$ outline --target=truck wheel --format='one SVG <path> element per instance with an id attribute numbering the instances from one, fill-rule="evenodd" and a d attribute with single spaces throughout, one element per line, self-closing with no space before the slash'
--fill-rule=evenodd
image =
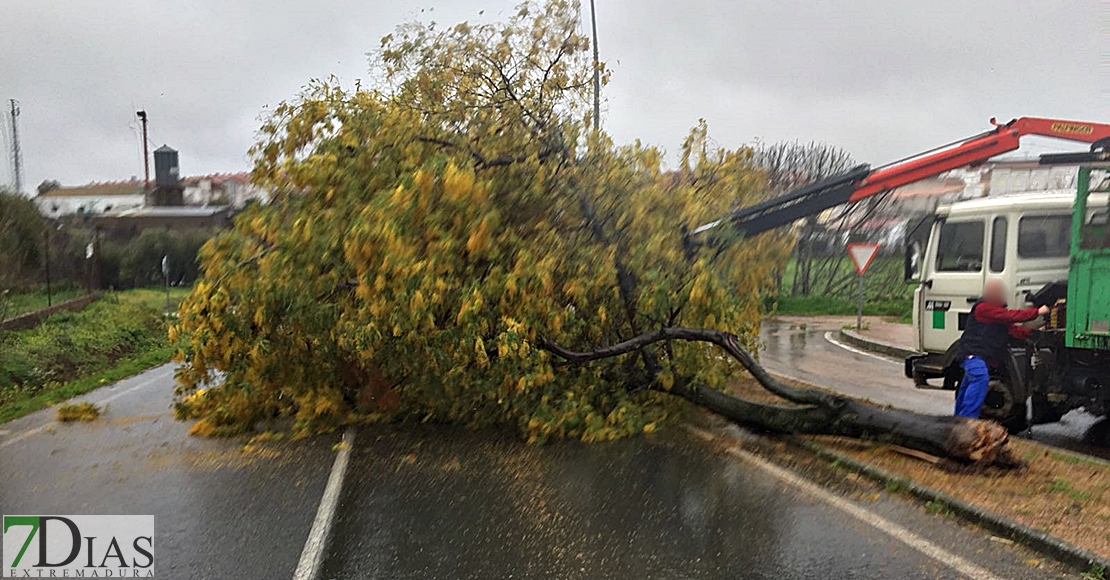
<path id="1" fill-rule="evenodd" d="M 999 380 L 990 380 L 988 393 L 981 410 L 981 418 L 996 420 L 1012 433 L 1016 433 L 1028 429 L 1027 409 L 1025 401 L 1017 401 L 1010 386 L 1007 382 Z"/>

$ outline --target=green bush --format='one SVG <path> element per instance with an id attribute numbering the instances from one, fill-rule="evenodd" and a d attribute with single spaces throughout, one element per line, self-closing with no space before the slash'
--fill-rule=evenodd
<path id="1" fill-rule="evenodd" d="M 150 229 L 129 240 L 101 239 L 99 257 L 99 287 L 106 289 L 124 289 L 164 285 L 164 281 L 161 266 L 163 256 L 168 256 L 170 267 L 170 284 L 177 286 L 191 285 L 197 278 L 199 271 L 197 256 L 200 247 L 217 232 L 211 229 L 185 230 Z M 74 226 L 68 233 L 68 242 L 63 255 L 56 258 L 54 268 L 60 277 L 67 277 L 83 288 L 87 283 L 89 263 L 86 259 L 86 247 L 92 233 Z"/>
<path id="2" fill-rule="evenodd" d="M 193 284 L 198 274 L 197 253 L 201 247 L 215 232 L 208 230 L 196 230 L 173 232 L 163 229 L 145 231 L 122 247 L 119 271 L 119 282 L 121 287 L 140 287 L 165 284 L 162 269 L 162 260 L 164 256 L 168 257 L 170 268 L 170 283 L 174 285 Z"/>

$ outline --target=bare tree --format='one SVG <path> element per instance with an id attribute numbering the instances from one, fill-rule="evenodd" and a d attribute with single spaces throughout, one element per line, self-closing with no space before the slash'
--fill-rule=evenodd
<path id="1" fill-rule="evenodd" d="M 796 296 L 833 295 L 849 287 L 854 275 L 841 250 L 845 234 L 875 217 L 883 214 L 889 205 L 889 196 L 883 195 L 829 210 L 822 221 L 819 216 L 806 217 L 797 231 L 797 239 L 793 254 L 795 268 L 788 289 L 780 276 L 779 290 Z M 857 165 L 850 153 L 837 147 L 819 142 L 804 143 L 796 141 L 757 146 L 754 156 L 755 163 L 765 171 L 769 191 L 779 193 L 798 188 L 848 171 Z"/>

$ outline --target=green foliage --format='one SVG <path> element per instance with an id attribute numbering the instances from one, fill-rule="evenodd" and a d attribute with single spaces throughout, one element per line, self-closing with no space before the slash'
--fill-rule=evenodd
<path id="1" fill-rule="evenodd" d="M 130 303 L 108 295 L 79 312 L 58 312 L 34 329 L 5 333 L 0 351 L 0 407 L 61 387 L 66 383 L 86 375 L 111 368 L 117 361 L 166 345 L 164 324 L 158 312 L 138 304 Z"/>
<path id="2" fill-rule="evenodd" d="M 1080 577 L 1084 580 L 1104 580 L 1106 571 L 1104 567 L 1093 563 L 1088 570 L 1082 573 Z"/>
<path id="3" fill-rule="evenodd" d="M 864 277 L 864 294 L 866 300 L 887 300 L 903 298 L 911 298 L 915 286 L 904 281 L 903 261 L 900 257 L 878 256 L 871 264 Z M 846 254 L 823 257 L 821 264 L 823 268 L 819 277 L 816 271 L 810 273 L 811 296 L 829 296 L 854 300 L 857 294 L 857 278 L 854 266 Z M 780 294 L 791 295 L 791 289 L 801 289 L 797 279 L 802 276 L 798 261 L 792 258 L 783 267 L 779 274 L 782 280 Z"/>
<path id="4" fill-rule="evenodd" d="M 233 230 L 210 240 L 201 251 L 202 277 L 181 307 L 171 338 L 190 342 L 180 355 L 178 416 L 201 418 L 196 433 L 235 433 L 262 419 L 294 415 L 301 430 L 325 429 L 372 415 L 519 428 L 531 441 L 559 437 L 606 439 L 653 429 L 670 411 L 660 395 L 640 390 L 654 380 L 668 389 L 677 376 L 720 387 L 738 367 L 699 344 L 660 344 L 641 354 L 580 367 L 559 366 L 539 346 L 546 340 L 578 348 L 612 343 L 648 329 L 670 326 L 726 327 L 750 347 L 758 335 L 760 296 L 771 285 L 770 264 L 784 262 L 790 244 L 770 234 L 718 247 L 685 245 L 682 232 L 759 198 L 761 180 L 748 150 L 725 151 L 712 148 L 704 122 L 690 132 L 677 171 L 663 170 L 663 151 L 638 144 L 620 147 L 589 130 L 589 89 L 593 72 L 576 2 L 554 0 L 542 6 L 527 3 L 504 25 L 460 25 L 446 29 L 410 23 L 383 39 L 377 62 L 385 77 L 382 90 L 347 90 L 316 81 L 295 101 L 277 106 L 253 151 L 256 182 L 276 192 L 274 203 L 240 213 Z M 224 386 L 198 394 L 216 370 L 225 376 Z"/>
<path id="5" fill-rule="evenodd" d="M 32 290 L 12 293 L 0 296 L 0 319 L 14 317 L 48 307 L 48 297 L 44 287 L 38 287 Z M 52 287 L 50 303 L 55 304 L 84 295 L 84 289 L 66 286 Z"/>
<path id="6" fill-rule="evenodd" d="M 200 248 L 215 232 L 208 230 L 200 230 L 170 231 L 163 229 L 145 230 L 120 248 L 117 287 L 130 288 L 164 284 L 164 280 L 161 265 L 163 256 L 167 256 L 170 267 L 170 284 L 193 284 L 198 274 L 197 254 Z"/>
<path id="7" fill-rule="evenodd" d="M 930 500 L 925 503 L 925 511 L 930 514 L 935 515 L 953 516 L 953 513 L 948 505 L 943 502 L 934 500 Z"/>
<path id="8" fill-rule="evenodd" d="M 192 285 L 199 273 L 197 255 L 200 247 L 216 233 L 214 229 L 194 229 L 168 230 L 164 228 L 145 230 L 130 239 L 122 240 L 102 236 L 99 243 L 99 280 L 101 289 L 126 289 L 164 284 L 161 266 L 163 256 L 169 256 L 171 285 Z M 55 282 L 64 281 L 70 284 L 83 287 L 87 284 L 90 264 L 86 257 L 86 247 L 94 235 L 84 224 L 71 222 L 53 236 L 51 263 L 52 276 Z"/>
<path id="9" fill-rule="evenodd" d="M 44 235 L 43 237 L 44 220 L 31 200 L 23 196 L 0 189 L 0 288 L 20 287 L 37 280 L 42 261 Z"/>
<path id="10" fill-rule="evenodd" d="M 796 297 L 781 297 L 767 300 L 765 304 L 767 310 L 783 315 L 830 315 L 834 316 L 853 315 L 857 314 L 857 304 L 855 300 L 826 296 Z M 864 315 L 897 317 L 901 320 L 908 321 L 912 313 L 912 300 L 906 299 L 864 301 Z"/>

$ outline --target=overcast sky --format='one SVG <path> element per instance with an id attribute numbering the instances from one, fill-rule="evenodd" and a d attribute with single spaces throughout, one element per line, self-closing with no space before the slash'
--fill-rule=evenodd
<path id="1" fill-rule="evenodd" d="M 674 151 L 691 125 L 704 116 L 716 141 L 729 147 L 761 140 L 819 140 L 845 148 L 862 161 L 879 164 L 986 129 L 989 117 L 1046 116 L 1110 122 L 1110 0 L 932 0 L 928 2 L 785 0 L 597 0 L 600 55 L 614 71 L 604 96 L 603 126 L 621 143 L 638 138 Z M 156 147 L 166 143 L 180 151 L 183 175 L 247 170 L 247 153 L 265 106 L 293 97 L 309 78 L 337 75 L 346 85 L 369 76 L 366 55 L 397 23 L 416 17 L 447 23 L 504 15 L 516 2 L 497 0 L 398 0 L 304 1 L 216 0 L 167 2 L 98 0 L 2 0 L 0 10 L 0 99 L 18 98 L 27 192 L 47 178 L 73 184 L 142 175 L 142 158 L 134 111 L 144 107 L 150 115 L 150 142 Z M 1033 142 L 1030 153 L 1061 149 L 1057 143 Z M 11 181 L 10 164 L 4 163 L 0 181 Z"/>

